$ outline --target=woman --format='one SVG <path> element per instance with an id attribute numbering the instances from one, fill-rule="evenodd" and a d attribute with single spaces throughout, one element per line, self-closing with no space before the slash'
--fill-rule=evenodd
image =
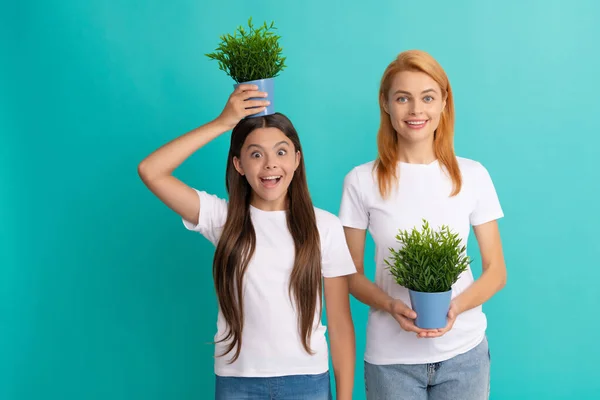
<path id="1" fill-rule="evenodd" d="M 486 318 L 481 306 L 506 284 L 506 271 L 497 221 L 503 214 L 493 183 L 485 167 L 476 161 L 455 156 L 453 145 L 454 106 L 451 87 L 445 72 L 436 60 L 423 51 L 408 51 L 400 54 L 386 69 L 380 85 L 379 100 L 381 120 L 377 139 L 379 156 L 374 161 L 355 167 L 345 177 L 340 213 L 348 245 L 358 271 L 349 281 L 351 294 L 371 307 L 368 321 L 365 359 L 365 381 L 368 400 L 390 399 L 486 399 L 489 394 L 490 357 L 486 335 Z M 415 324 L 416 313 L 410 308 L 408 290 L 395 283 L 384 262 L 390 255 L 389 249 L 398 247 L 395 237 L 399 229 L 419 228 L 423 219 L 427 219 L 433 228 L 448 224 L 466 242 L 472 225 L 480 250 L 484 272 L 476 282 L 469 268 L 452 287 L 452 299 L 445 328 L 433 330 L 420 329 Z M 374 285 L 364 275 L 363 260 L 367 228 L 373 237 L 376 247 L 376 276 Z"/>

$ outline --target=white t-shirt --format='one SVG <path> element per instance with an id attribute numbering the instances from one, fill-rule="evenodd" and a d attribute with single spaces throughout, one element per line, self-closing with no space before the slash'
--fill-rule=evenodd
<path id="1" fill-rule="evenodd" d="M 398 163 L 398 183 L 386 200 L 381 197 L 373 167 L 374 161 L 353 168 L 345 177 L 340 212 L 340 218 L 344 226 L 360 229 L 368 229 L 376 245 L 376 270 L 375 283 L 388 294 L 410 306 L 409 291 L 396 283 L 384 261 L 390 257 L 389 248 L 399 249 L 400 244 L 394 239 L 399 229 L 411 231 L 414 226 L 420 230 L 423 218 L 428 220 L 433 230 L 447 224 L 466 244 L 471 227 L 503 217 L 503 213 L 492 181 L 486 169 L 479 162 L 459 157 L 458 162 L 463 178 L 462 191 L 452 198 L 452 181 L 436 161 L 429 164 Z M 480 305 L 459 315 L 450 331 L 438 338 L 418 339 L 415 333 L 404 331 L 393 317 L 385 311 L 371 309 L 369 313 L 365 359 L 369 363 L 382 365 L 389 364 L 418 364 L 444 361 L 473 348 L 483 340 L 487 324 L 486 317 Z M 453 298 L 462 292 L 475 281 L 470 267 L 459 278 L 452 288 Z"/>
<path id="2" fill-rule="evenodd" d="M 308 354 L 302 345 L 297 322 L 297 315 L 288 288 L 295 255 L 294 241 L 287 227 L 286 211 L 264 211 L 250 206 L 251 217 L 256 236 L 256 249 L 244 275 L 244 324 L 242 334 L 242 348 L 238 359 L 229 365 L 235 350 L 221 357 L 216 356 L 223 354 L 228 342 L 215 343 L 215 373 L 220 376 L 264 377 L 304 374 L 318 374 L 328 371 L 328 349 L 325 335 L 326 327 L 322 325 L 318 315 L 321 305 L 317 307 L 310 347 L 314 351 L 313 355 Z M 317 225 L 320 236 L 322 263 L 322 276 L 326 278 L 348 275 L 357 272 L 345 241 L 343 229 L 338 217 L 326 211 L 315 208 Z M 216 246 L 227 218 L 227 200 L 197 190 L 200 200 L 200 214 L 198 223 L 182 220 L 186 228 L 200 233 Z M 215 342 L 226 335 L 226 321 L 219 309 Z"/>

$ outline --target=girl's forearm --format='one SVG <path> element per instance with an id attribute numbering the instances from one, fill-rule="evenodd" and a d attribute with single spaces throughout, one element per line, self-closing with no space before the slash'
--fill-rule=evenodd
<path id="1" fill-rule="evenodd" d="M 331 354 L 335 378 L 337 399 L 342 400 L 351 400 L 354 383 L 355 359 L 355 337 L 354 328 L 351 320 L 331 331 L 330 329 Z"/>

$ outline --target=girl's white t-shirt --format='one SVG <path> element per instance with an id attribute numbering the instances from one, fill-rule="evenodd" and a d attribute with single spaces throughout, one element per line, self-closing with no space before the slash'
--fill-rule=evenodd
<path id="1" fill-rule="evenodd" d="M 466 246 L 471 227 L 503 217 L 503 211 L 500 205 L 495 188 L 488 172 L 479 162 L 459 157 L 458 161 L 463 180 L 462 189 L 458 195 L 451 197 L 452 182 L 437 160 L 429 164 L 412 164 L 400 162 L 398 166 L 398 184 L 387 199 L 381 198 L 375 173 L 373 169 L 374 161 L 355 167 L 345 177 L 339 216 L 344 226 L 359 229 L 367 229 L 375 241 L 375 283 L 386 293 L 410 306 L 409 291 L 396 283 L 384 261 L 390 257 L 390 248 L 399 249 L 399 244 L 395 238 L 399 229 L 405 230 L 420 229 L 425 218 L 434 230 L 444 224 L 458 234 Z M 484 339 L 487 321 L 480 305 L 459 315 L 450 331 L 438 338 L 417 338 L 415 333 L 404 331 L 393 317 L 385 311 L 371 309 L 368 317 L 366 349 L 364 359 L 371 364 L 383 365 L 390 364 L 418 364 L 440 362 L 466 352 L 478 345 Z M 460 294 L 475 281 L 470 267 L 459 278 L 452 288 L 452 299 Z"/>
<path id="2" fill-rule="evenodd" d="M 304 374 L 319 374 L 328 371 L 328 348 L 325 335 L 326 329 L 319 318 L 320 303 L 317 308 L 310 346 L 314 354 L 308 354 L 302 345 L 299 333 L 295 306 L 289 291 L 289 283 L 295 255 L 294 242 L 287 226 L 285 211 L 264 211 L 250 206 L 251 217 L 256 236 L 256 249 L 244 275 L 244 324 L 242 334 L 242 348 L 238 359 L 232 363 L 228 363 L 235 352 L 222 356 L 228 342 L 215 343 L 215 373 L 220 376 L 257 377 L 267 377 Z M 322 276 L 326 278 L 348 275 L 357 272 L 347 246 L 342 226 L 337 216 L 315 207 L 317 225 L 320 236 L 322 263 Z M 216 246 L 221 235 L 227 216 L 227 201 L 205 192 L 196 190 L 200 200 L 200 213 L 198 222 L 183 221 L 186 228 L 200 233 Z M 215 342 L 225 336 L 226 322 L 219 309 Z"/>

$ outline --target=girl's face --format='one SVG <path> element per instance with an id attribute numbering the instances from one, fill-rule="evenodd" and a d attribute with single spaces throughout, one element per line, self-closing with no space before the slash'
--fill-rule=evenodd
<path id="1" fill-rule="evenodd" d="M 241 150 L 239 158 L 234 157 L 233 161 L 236 169 L 241 175 L 245 176 L 253 191 L 251 200 L 251 204 L 255 207 L 267 211 L 284 210 L 286 206 L 286 197 L 288 188 L 300 161 L 300 152 L 296 150 L 291 140 L 280 130 L 276 128 L 260 128 L 251 132 L 246 138 Z"/>
<path id="2" fill-rule="evenodd" d="M 397 131 L 399 142 L 412 143 L 427 141 L 433 142 L 434 133 L 438 126 L 442 112 L 446 103 L 439 85 L 428 75 L 422 72 L 408 71 L 403 71 L 396 74 L 393 80 L 384 105 L 385 111 L 389 114 L 393 128 Z"/>

